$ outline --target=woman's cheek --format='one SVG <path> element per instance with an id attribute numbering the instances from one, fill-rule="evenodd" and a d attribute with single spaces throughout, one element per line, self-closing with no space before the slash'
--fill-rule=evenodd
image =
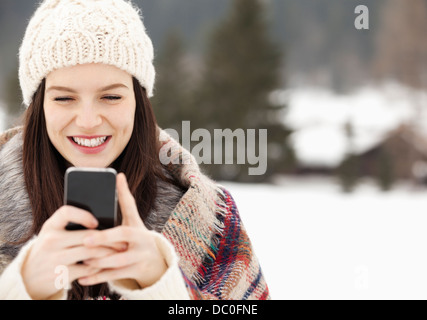
<path id="1" fill-rule="evenodd" d="M 112 122 L 113 127 L 115 127 L 117 131 L 122 132 L 123 135 L 129 138 L 132 134 L 134 126 L 135 114 L 135 108 L 129 107 L 128 108 L 124 108 L 120 110 L 123 112 L 115 112 L 110 118 Z"/>
<path id="2" fill-rule="evenodd" d="M 56 130 L 54 131 L 58 131 L 62 129 L 66 126 L 66 124 L 70 122 L 72 118 L 72 114 L 68 111 L 64 111 L 57 107 L 53 107 L 48 104 L 46 104 L 44 109 L 45 113 L 46 125 L 47 127 Z"/>

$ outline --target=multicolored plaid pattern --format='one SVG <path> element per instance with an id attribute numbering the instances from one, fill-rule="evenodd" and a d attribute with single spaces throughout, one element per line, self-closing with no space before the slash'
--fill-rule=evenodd
<path id="1" fill-rule="evenodd" d="M 222 220 L 224 227 L 221 233 L 214 232 L 210 245 L 205 245 L 204 257 L 200 261 L 195 274 L 189 274 L 182 269 L 188 290 L 193 299 L 206 299 L 237 300 L 255 299 L 262 300 L 270 299 L 269 291 L 260 266 L 253 252 L 252 246 L 241 220 L 235 203 L 229 192 L 223 189 L 227 207 L 227 211 L 224 215 L 220 214 L 218 218 Z M 189 240 L 179 243 L 175 235 L 164 232 L 165 236 L 175 245 L 175 248 L 182 261 L 185 259 L 195 260 L 190 255 L 199 255 L 200 251 L 191 252 L 191 246 L 196 246 L 200 245 L 190 240 L 194 235 L 189 235 Z M 189 222 L 188 217 L 182 217 L 176 222 L 182 229 L 185 220 Z"/>
<path id="2" fill-rule="evenodd" d="M 167 170 L 186 186 L 188 190 L 180 201 L 163 229 L 163 235 L 173 244 L 180 259 L 179 263 L 190 295 L 194 299 L 211 299 L 234 300 L 259 299 L 270 299 L 269 291 L 259 263 L 255 255 L 249 238 L 243 224 L 234 200 L 229 192 L 201 173 L 196 161 L 188 151 L 184 149 L 169 136 L 162 132 L 163 146 L 169 145 L 170 159 L 191 159 L 188 163 L 172 164 L 167 165 Z"/>

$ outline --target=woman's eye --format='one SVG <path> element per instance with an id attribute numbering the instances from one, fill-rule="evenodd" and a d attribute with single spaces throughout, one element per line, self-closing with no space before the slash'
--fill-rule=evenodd
<path id="1" fill-rule="evenodd" d="M 102 98 L 110 101 L 116 101 L 121 99 L 121 97 L 119 96 L 106 96 Z"/>
<path id="2" fill-rule="evenodd" d="M 68 97 L 58 97 L 54 99 L 54 101 L 59 102 L 67 102 L 72 100 L 72 98 Z"/>

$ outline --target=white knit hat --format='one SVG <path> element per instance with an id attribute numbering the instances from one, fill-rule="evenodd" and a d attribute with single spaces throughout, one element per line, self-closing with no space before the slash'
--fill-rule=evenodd
<path id="1" fill-rule="evenodd" d="M 29 23 L 20 50 L 19 78 L 25 106 L 29 105 L 35 92 L 43 79 L 52 71 L 60 68 L 90 63 L 102 63 L 115 66 L 134 76 L 146 90 L 149 97 L 152 97 L 155 78 L 155 72 L 153 64 L 154 52 L 152 43 L 147 34 L 138 10 L 129 2 L 122 0 L 44 0 L 36 11 Z"/>

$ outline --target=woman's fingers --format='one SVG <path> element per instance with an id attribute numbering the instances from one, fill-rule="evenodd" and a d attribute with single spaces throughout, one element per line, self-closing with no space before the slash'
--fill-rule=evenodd
<path id="1" fill-rule="evenodd" d="M 118 242 L 116 243 L 111 243 L 105 246 L 114 250 L 117 252 L 122 252 L 127 250 L 129 245 L 127 242 Z"/>
<path id="2" fill-rule="evenodd" d="M 62 230 L 64 231 L 58 231 L 54 230 L 47 233 L 41 233 L 39 237 L 45 248 L 51 251 L 61 250 L 65 250 L 70 248 L 83 245 L 84 238 L 91 234 L 92 230 L 73 231 L 73 232 Z"/>
<path id="3" fill-rule="evenodd" d="M 96 218 L 89 212 L 72 206 L 63 206 L 55 212 L 53 216 L 45 222 L 42 230 L 47 228 L 59 230 L 64 230 L 67 225 L 71 222 L 82 225 L 88 229 L 94 229 L 98 226 L 98 222 Z"/>
<path id="4" fill-rule="evenodd" d="M 156 257 L 153 253 L 148 251 L 138 252 L 134 250 L 130 250 L 122 253 L 118 253 L 105 257 L 97 259 L 92 259 L 89 261 L 85 261 L 85 264 L 94 268 L 101 270 L 98 273 L 78 279 L 82 285 L 94 285 L 99 283 L 123 279 L 133 279 L 138 283 L 140 287 L 147 287 L 157 282 L 166 271 L 167 269 L 167 265 L 162 257 Z"/>
<path id="5" fill-rule="evenodd" d="M 140 217 L 135 200 L 128 186 L 125 175 L 121 173 L 117 175 L 117 185 L 118 199 L 122 215 L 122 225 L 114 228 L 100 231 L 96 230 L 86 231 L 88 233 L 83 234 L 83 244 L 88 250 L 75 249 L 74 257 L 78 257 L 76 261 L 84 261 L 84 266 L 92 268 L 88 269 L 76 268 L 82 273 L 90 273 L 85 275 L 79 276 L 75 275 L 81 285 L 92 285 L 112 280 L 121 279 L 133 279 L 140 284 L 153 284 L 166 271 L 167 267 L 162 257 L 159 253 L 156 243 Z M 64 213 L 64 218 L 69 218 L 66 213 Z M 82 224 L 79 220 L 73 222 Z M 92 273 L 95 269 L 99 271 Z M 58 222 L 58 226 L 62 225 Z"/>
<path id="6" fill-rule="evenodd" d="M 84 246 L 77 246 L 79 247 L 74 247 L 64 251 L 62 254 L 63 256 L 62 260 L 65 265 L 72 265 L 78 262 L 90 259 L 94 259 L 103 258 L 117 253 L 117 251 L 112 249 L 113 248 L 102 247 L 88 248 Z"/>
<path id="7" fill-rule="evenodd" d="M 103 269 L 120 268 L 134 264 L 139 262 L 140 258 L 133 252 L 128 251 L 126 252 L 118 253 L 98 258 L 95 258 L 85 262 L 87 264 L 97 268 Z"/>
<path id="8" fill-rule="evenodd" d="M 81 285 L 86 286 L 95 285 L 106 282 L 111 281 L 123 279 L 130 279 L 129 275 L 129 271 L 127 267 L 122 269 L 110 269 L 100 270 L 99 272 L 89 275 L 82 277 L 78 278 L 78 281 Z"/>
<path id="9" fill-rule="evenodd" d="M 68 276 L 68 279 L 64 279 L 70 282 L 67 283 L 71 284 L 72 282 L 81 278 L 90 277 L 95 275 L 102 271 L 101 270 L 95 267 L 89 265 L 81 264 L 75 264 L 63 269 L 66 270 L 64 277 Z"/>
<path id="10" fill-rule="evenodd" d="M 144 240 L 140 238 L 142 238 L 145 232 L 140 232 L 140 230 L 131 227 L 123 226 L 105 230 L 92 233 L 87 236 L 83 241 L 84 245 L 89 247 L 104 246 L 112 247 L 118 244 L 122 245 Z"/>

